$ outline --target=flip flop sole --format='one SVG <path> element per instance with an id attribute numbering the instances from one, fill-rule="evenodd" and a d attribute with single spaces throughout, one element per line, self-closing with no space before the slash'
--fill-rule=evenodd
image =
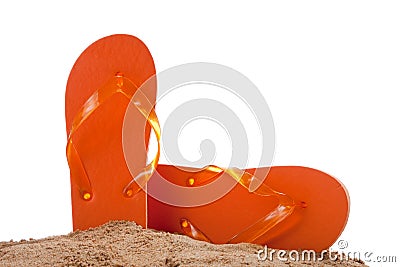
<path id="1" fill-rule="evenodd" d="M 72 140 L 90 180 L 93 196 L 90 200 L 83 200 L 76 180 L 71 174 L 71 185 L 73 228 L 82 230 L 102 224 L 110 220 L 133 220 L 146 228 L 146 193 L 142 191 L 131 198 L 124 197 L 122 193 L 123 189 L 132 179 L 124 158 L 122 142 L 122 131 L 123 121 L 129 100 L 121 94 L 115 94 L 97 108 L 79 127 L 74 133 Z M 128 78 L 139 88 L 147 79 L 155 74 L 155 66 L 151 55 L 144 43 L 134 36 L 118 34 L 103 38 L 93 43 L 79 56 L 72 69 L 69 76 L 66 91 L 65 99 L 66 129 L 69 136 L 75 116 L 90 97 L 118 73 L 121 73 Z M 135 167 L 138 171 L 145 166 L 150 128 L 146 126 L 146 131 L 142 131 L 146 124 L 145 118 L 138 112 L 132 115 L 134 120 L 128 133 L 133 136 L 130 141 L 130 146 L 134 152 L 133 158 Z M 145 92 L 148 99 L 154 103 L 156 96 L 156 90 Z"/>
<path id="2" fill-rule="evenodd" d="M 337 239 L 346 225 L 349 212 L 349 198 L 345 187 L 335 178 L 325 173 L 311 168 L 291 166 L 280 166 L 276 167 L 258 169 L 258 175 L 268 175 L 264 182 L 268 186 L 291 197 L 298 203 L 302 203 L 302 206 L 296 207 L 294 213 L 273 228 L 254 242 L 261 245 L 267 244 L 270 248 L 289 249 L 311 249 L 318 251 L 329 248 Z M 187 187 L 187 181 L 197 171 L 193 169 L 188 171 L 165 165 L 159 165 L 157 171 L 150 180 L 148 187 L 148 227 L 173 232 L 183 233 L 180 222 L 182 218 L 188 219 L 195 227 L 203 233 L 214 243 L 225 243 L 236 234 L 242 231 L 274 209 L 278 203 L 274 197 L 261 196 L 248 192 L 245 188 L 238 184 L 227 194 L 217 200 L 205 205 L 193 207 L 179 207 L 174 204 L 166 204 L 162 200 L 158 200 L 160 195 L 160 188 L 164 179 L 176 185 Z M 187 190 L 187 195 L 182 194 L 162 195 L 163 199 L 174 198 L 175 202 L 186 203 L 191 203 L 196 196 L 195 191 Z M 233 179 L 225 174 L 219 177 L 228 187 Z M 253 173 L 255 169 L 249 169 L 248 173 Z"/>

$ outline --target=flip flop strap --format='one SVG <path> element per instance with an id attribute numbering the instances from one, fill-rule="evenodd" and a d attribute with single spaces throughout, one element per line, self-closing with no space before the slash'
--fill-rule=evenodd
<path id="1" fill-rule="evenodd" d="M 223 168 L 213 165 L 209 165 L 199 172 L 210 171 L 214 173 L 214 175 L 199 175 L 200 178 L 195 181 L 197 186 L 205 184 L 217 178 L 225 172 L 233 178 L 251 193 L 252 193 L 267 197 L 273 197 L 277 198 L 279 204 L 276 208 L 262 217 L 254 223 L 232 237 L 225 243 L 230 243 L 253 242 L 266 233 L 293 213 L 294 210 L 297 205 L 291 197 L 283 193 L 274 190 L 265 184 L 252 174 L 243 170 L 236 168 Z M 190 222 L 190 220 L 183 218 L 181 221 L 181 228 L 185 234 L 199 240 L 210 242 L 212 242 L 207 235 Z M 253 191 L 254 184 L 259 184 L 258 188 Z"/>
<path id="2" fill-rule="evenodd" d="M 71 174 L 80 191 L 81 196 L 85 200 L 90 200 L 93 196 L 92 188 L 88 174 L 73 142 L 73 137 L 75 133 L 93 112 L 115 94 L 122 94 L 129 100 L 146 119 L 147 123 L 150 125 L 156 136 L 158 147 L 158 151 L 152 161 L 143 168 L 123 190 L 123 194 L 127 197 L 132 197 L 144 187 L 157 166 L 160 153 L 160 135 L 161 133 L 158 119 L 152 105 L 143 92 L 130 80 L 120 74 L 116 74 L 113 78 L 102 87 L 93 93 L 79 110 L 73 120 L 71 129 L 68 136 L 67 147 L 67 159 L 71 170 Z"/>
<path id="3" fill-rule="evenodd" d="M 100 105 L 104 103 L 112 96 L 119 93 L 127 97 L 130 101 L 144 117 L 154 132 L 157 140 L 157 152 L 152 161 L 143 168 L 131 181 L 123 190 L 123 194 L 127 197 L 132 197 L 144 187 L 157 167 L 160 155 L 160 148 L 161 130 L 159 122 L 153 106 L 144 93 L 129 79 L 117 73 L 107 84 L 96 91 L 92 94 L 78 112 L 73 121 L 71 129 L 68 136 L 67 151 L 67 157 L 72 176 L 77 184 L 83 199 L 90 200 L 93 196 L 91 184 L 83 163 L 81 160 L 72 140 L 74 134 L 82 124 Z M 210 165 L 203 168 L 200 172 L 211 172 L 215 174 L 211 175 L 199 175 L 202 180 L 193 181 L 190 185 L 201 185 L 219 177 L 221 174 L 226 173 L 234 179 L 250 192 L 267 197 L 274 197 L 278 199 L 279 204 L 275 209 L 265 215 L 253 224 L 231 238 L 227 243 L 251 242 L 263 235 L 290 215 L 292 214 L 296 205 L 293 199 L 282 193 L 274 190 L 260 181 L 257 189 L 252 189 L 258 178 L 248 172 L 235 168 L 222 168 L 214 165 Z M 208 237 L 198 229 L 187 219 L 181 219 L 181 228 L 186 234 L 194 238 L 206 241 L 210 241 Z"/>

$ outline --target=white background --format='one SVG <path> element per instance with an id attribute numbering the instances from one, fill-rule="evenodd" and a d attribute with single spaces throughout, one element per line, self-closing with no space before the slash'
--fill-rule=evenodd
<path id="1" fill-rule="evenodd" d="M 196 4 L 175 1 L 136 3 L 132 1 L 117 1 L 106 4 L 99 1 L 88 1 L 56 3 L 52 1 L 3 1 L 0 5 L 0 123 L 0 240 L 43 237 L 68 233 L 72 230 L 70 201 L 69 172 L 65 156 L 64 95 L 68 74 L 76 58 L 92 42 L 104 36 L 115 33 L 126 33 L 138 36 L 146 43 L 153 55 L 158 72 L 178 64 L 196 61 L 205 61 L 223 64 L 238 70 L 250 78 L 262 92 L 270 107 L 275 121 L 277 142 L 274 165 L 302 165 L 321 169 L 339 178 L 347 187 L 351 197 L 351 212 L 347 227 L 340 238 L 347 241 L 351 251 L 370 251 L 377 255 L 396 255 L 399 262 L 398 246 L 399 230 L 398 208 L 400 132 L 399 119 L 400 109 L 398 92 L 400 87 L 400 4 L 395 1 L 280 1 L 255 4 L 238 4 L 231 1 L 201 1 Z"/>

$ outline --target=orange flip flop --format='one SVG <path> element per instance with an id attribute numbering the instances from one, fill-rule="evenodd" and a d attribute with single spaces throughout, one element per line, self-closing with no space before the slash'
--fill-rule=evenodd
<path id="1" fill-rule="evenodd" d="M 123 121 L 128 103 L 138 87 L 142 85 L 147 79 L 155 74 L 155 66 L 151 55 L 144 43 L 134 36 L 118 34 L 103 38 L 90 45 L 79 57 L 72 68 L 68 80 L 65 98 L 66 126 L 68 138 L 67 149 L 67 157 L 70 168 L 73 224 L 74 230 L 98 226 L 110 220 L 133 220 L 146 228 L 147 210 L 146 193 L 141 190 L 135 194 L 127 187 L 132 182 L 132 177 L 126 164 L 122 147 L 122 133 Z M 131 115 L 132 122 L 127 132 L 131 137 L 128 141 L 133 153 L 130 153 L 130 158 L 133 162 L 130 167 L 132 172 L 137 172 L 146 167 L 147 147 L 150 132 L 150 128 L 145 118 L 137 109 Z M 143 93 L 146 98 L 154 103 L 156 98 L 156 87 Z"/>
<path id="2" fill-rule="evenodd" d="M 343 230 L 347 222 L 349 211 L 349 198 L 346 189 L 337 179 L 323 172 L 306 167 L 284 166 L 256 169 L 259 177 L 267 176 L 262 185 L 255 192 L 249 192 L 249 187 L 245 184 L 238 183 L 223 196 L 224 188 L 231 188 L 233 180 L 231 174 L 217 174 L 222 170 L 197 170 L 192 168 L 188 170 L 166 165 L 158 165 L 157 171 L 148 182 L 148 227 L 156 229 L 185 234 L 197 239 L 214 243 L 233 243 L 248 242 L 265 245 L 272 248 L 287 249 L 311 249 L 318 251 L 329 248 L 337 239 Z M 286 208 L 279 205 L 279 198 L 273 193 L 263 194 L 262 189 L 263 185 L 268 190 L 272 188 L 293 200 L 293 205 L 286 199 L 286 205 L 292 205 L 292 210 L 279 222 L 274 221 L 274 216 L 279 218 L 279 208 Z M 207 193 L 210 189 L 215 191 L 223 197 L 207 203 Z M 202 190 L 201 187 L 219 180 L 219 184 Z M 254 173 L 255 169 L 250 169 L 245 171 L 250 174 Z M 180 187 L 170 186 L 179 185 Z"/>

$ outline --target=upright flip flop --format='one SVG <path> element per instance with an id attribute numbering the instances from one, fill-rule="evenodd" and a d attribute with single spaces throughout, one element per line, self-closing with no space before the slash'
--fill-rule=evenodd
<path id="1" fill-rule="evenodd" d="M 155 74 L 155 66 L 151 55 L 144 43 L 137 38 L 129 35 L 118 34 L 103 38 L 90 45 L 79 57 L 72 68 L 68 80 L 65 98 L 66 126 L 68 138 L 67 149 L 67 156 L 71 174 L 71 186 L 73 225 L 74 230 L 98 226 L 110 220 L 133 220 L 146 228 L 147 200 L 146 193 L 141 190 L 135 194 L 127 187 L 132 181 L 131 172 L 137 172 L 146 167 L 147 143 L 149 139 L 150 128 L 144 116 L 137 110 L 131 114 L 132 121 L 127 132 L 131 137 L 128 141 L 132 151 L 130 158 L 133 162 L 129 169 L 125 162 L 122 144 L 122 128 L 127 106 L 137 88 L 141 86 L 147 79 Z M 156 86 L 144 93 L 147 99 L 154 103 L 156 96 Z"/>

